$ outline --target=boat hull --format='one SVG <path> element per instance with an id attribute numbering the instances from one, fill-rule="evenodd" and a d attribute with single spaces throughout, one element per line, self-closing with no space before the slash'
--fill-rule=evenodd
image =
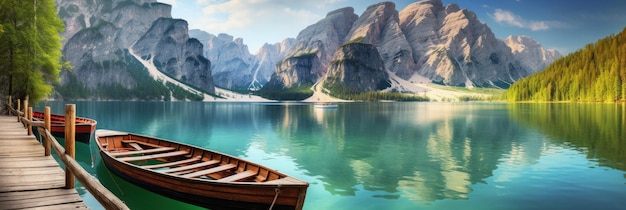
<path id="1" fill-rule="evenodd" d="M 104 151 L 100 142 L 97 140 L 99 146 L 102 159 L 108 169 L 122 178 L 132 183 L 151 191 L 180 201 L 212 209 L 267 209 L 274 204 L 272 209 L 302 209 L 308 184 L 295 179 L 293 184 L 283 182 L 279 184 L 275 184 L 262 182 L 222 182 L 213 180 L 194 178 L 185 178 L 168 174 L 154 170 L 143 169 L 138 165 L 118 160 L 108 152 Z M 188 147 L 194 150 L 202 150 L 198 148 L 188 145 L 177 146 L 185 149 Z M 200 153 L 190 150 L 193 156 Z M 102 138 L 96 132 L 96 139 Z M 201 155 L 209 154 L 208 150 L 207 152 Z M 224 159 L 230 157 L 219 157 Z"/>
<path id="2" fill-rule="evenodd" d="M 313 106 L 317 109 L 334 109 L 338 108 L 338 105 L 336 104 L 316 104 Z"/>
<path id="3" fill-rule="evenodd" d="M 97 123 L 95 120 L 87 118 L 78 117 L 76 118 L 75 135 L 75 139 L 76 141 L 88 144 L 90 143 L 90 139 L 96 128 Z M 50 132 L 53 136 L 61 138 L 65 138 L 65 117 L 60 115 L 51 115 L 51 125 Z M 44 117 L 44 113 L 40 112 L 33 112 L 33 118 L 42 121 Z"/>

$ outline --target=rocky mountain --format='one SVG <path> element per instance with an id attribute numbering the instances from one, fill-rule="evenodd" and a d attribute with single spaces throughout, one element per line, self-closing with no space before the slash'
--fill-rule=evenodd
<path id="1" fill-rule="evenodd" d="M 350 31 L 354 23 L 358 18 L 352 7 L 348 7 L 329 12 L 325 18 L 306 28 L 298 34 L 294 45 L 288 51 L 283 59 L 277 63 L 275 72 L 270 80 L 264 87 L 264 89 L 271 90 L 278 90 L 287 88 L 298 87 L 303 85 L 308 86 L 316 83 L 324 77 L 334 54 L 338 47 L 343 43 L 345 38 Z"/>
<path id="2" fill-rule="evenodd" d="M 279 43 L 271 44 L 265 44 L 255 53 L 254 58 L 254 62 L 252 66 L 253 79 L 248 88 L 254 90 L 259 89 L 269 82 L 278 62 L 286 55 L 288 49 L 294 45 L 295 39 L 291 38 L 287 38 Z"/>
<path id="3" fill-rule="evenodd" d="M 360 42 L 375 46 L 384 64 L 384 69 L 402 79 L 414 82 L 423 82 L 424 80 L 447 85 L 471 87 L 495 87 L 506 88 L 515 81 L 537 71 L 542 66 L 531 63 L 550 63 L 558 56 L 556 51 L 545 51 L 546 56 L 534 57 L 525 52 L 532 53 L 536 51 L 514 51 L 503 40 L 497 39 L 488 26 L 480 21 L 472 11 L 460 8 L 455 4 L 443 5 L 441 0 L 423 0 L 409 5 L 400 11 L 396 10 L 394 2 L 383 2 L 369 6 L 359 17 L 352 8 L 344 8 L 331 12 L 323 19 L 301 31 L 296 40 L 296 44 L 289 50 L 286 57 L 278 64 L 274 75 L 266 87 L 276 89 L 297 87 L 305 84 L 312 85 L 323 79 L 329 70 L 333 53 L 345 43 Z M 540 49 L 526 41 L 522 45 L 528 46 L 524 49 Z"/>
<path id="4" fill-rule="evenodd" d="M 377 48 L 370 44 L 358 43 L 350 43 L 340 46 L 334 55 L 325 80 L 325 86 L 332 90 L 342 89 L 350 91 L 363 92 L 377 91 L 385 89 L 391 86 L 389 77 Z"/>
<path id="5" fill-rule="evenodd" d="M 277 61 L 284 56 L 285 51 L 292 43 L 294 39 L 286 39 L 280 43 L 263 45 L 255 55 L 250 54 L 248 47 L 243 42 L 242 38 L 235 38 L 230 35 L 222 33 L 217 35 L 218 36 L 196 29 L 190 30 L 190 36 L 198 39 L 205 46 L 204 51 L 204 56 L 208 58 L 212 63 L 211 67 L 214 80 L 216 85 L 223 88 L 243 90 L 248 89 L 257 89 L 263 86 L 267 82 L 274 71 L 274 67 Z"/>
<path id="6" fill-rule="evenodd" d="M 193 85 L 203 90 L 214 93 L 215 89 L 210 69 L 211 63 L 208 59 L 203 56 L 203 46 L 200 41 L 194 38 L 189 38 L 187 22 L 181 19 L 161 18 L 153 23 L 151 28 L 131 47 L 135 53 L 143 59 L 151 61 L 159 70 L 167 75 L 185 83 Z"/>
<path id="7" fill-rule="evenodd" d="M 511 51 L 504 42 L 496 38 L 494 34 L 486 24 L 480 22 L 474 13 L 465 9 L 461 9 L 455 4 L 443 5 L 440 0 L 428 0 L 414 3 L 408 6 L 400 12 L 401 29 L 410 36 L 408 38 L 414 52 L 414 57 L 417 62 L 417 72 L 433 81 L 449 85 L 466 86 L 507 87 L 516 80 L 532 73 L 521 66 L 520 62 L 515 59 Z"/>
<path id="8" fill-rule="evenodd" d="M 413 59 L 411 47 L 400 26 L 399 14 L 395 8 L 395 4 L 391 2 L 382 2 L 368 7 L 353 25 L 349 33 L 342 41 L 347 42 L 357 39 L 362 39 L 363 42 L 372 44 L 377 47 L 380 52 L 381 58 L 384 62 L 386 69 L 399 75 L 409 78 L 412 74 L 411 70 L 415 68 L 415 63 Z"/>
<path id="9" fill-rule="evenodd" d="M 62 18 L 66 25 L 63 53 L 64 60 L 69 61 L 74 68 L 70 71 L 64 69 L 61 73 L 61 79 L 56 88 L 57 93 L 56 97 L 68 99 L 129 99 L 160 100 L 167 99 L 171 96 L 165 85 L 154 81 L 148 73 L 147 69 L 130 54 L 128 50 L 152 28 L 166 27 L 167 22 L 172 22 L 171 15 L 171 6 L 151 0 L 117 0 L 95 1 L 69 0 L 56 0 L 58 15 Z M 166 59 L 167 65 L 161 65 L 161 71 L 166 72 L 178 68 L 177 76 L 186 75 L 189 82 L 196 87 L 207 88 L 203 90 L 212 93 L 212 81 L 202 75 L 210 72 L 210 66 L 199 70 L 202 58 L 198 58 L 193 62 L 187 62 L 187 56 L 173 55 L 169 57 L 164 55 L 160 56 L 151 52 L 147 59 L 153 58 Z M 199 49 L 201 57 L 202 46 L 199 42 L 189 41 L 186 29 L 180 21 L 172 21 L 179 23 L 170 25 L 160 34 L 151 33 L 152 40 L 163 41 L 158 43 L 148 43 L 142 42 L 138 48 L 150 48 L 146 45 L 160 44 L 164 52 L 172 52 L 176 49 L 185 49 L 192 54 Z M 157 26 L 152 25 L 160 20 Z M 170 30 L 182 30 L 174 32 Z"/>
<path id="10" fill-rule="evenodd" d="M 542 47 L 540 43 L 530 37 L 526 36 L 509 36 L 504 40 L 507 45 L 511 49 L 513 54 L 520 62 L 534 73 L 542 70 L 554 61 L 562 56 L 558 51 L 553 49 L 547 50 Z"/>

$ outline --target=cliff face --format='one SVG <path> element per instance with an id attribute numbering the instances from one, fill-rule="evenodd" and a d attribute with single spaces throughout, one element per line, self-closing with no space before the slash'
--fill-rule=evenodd
<path id="1" fill-rule="evenodd" d="M 64 21 L 66 26 L 63 36 L 63 59 L 70 62 L 73 67 L 71 71 L 63 70 L 60 75 L 61 79 L 57 87 L 58 97 L 65 98 L 92 99 L 107 99 L 117 97 L 105 89 L 114 88 L 126 94 L 123 98 L 140 98 L 141 90 L 153 88 L 154 83 L 148 85 L 140 82 L 150 78 L 147 70 L 128 53 L 128 49 L 148 32 L 155 21 L 162 19 L 171 19 L 171 5 L 159 3 L 154 0 L 118 0 L 96 1 L 70 0 L 57 0 L 58 14 Z M 210 77 L 203 77 L 198 69 L 202 58 L 187 61 L 181 59 L 177 65 L 162 65 L 165 69 L 159 69 L 164 72 L 178 71 L 177 75 L 186 75 L 190 80 L 208 80 L 203 82 L 197 81 L 193 84 L 203 88 L 208 92 L 212 92 L 212 82 Z M 170 37 L 168 43 L 174 43 L 186 46 L 189 51 L 184 53 L 194 54 L 197 49 L 202 49 L 202 45 L 198 42 L 188 42 L 186 27 L 171 28 L 179 31 L 176 36 L 165 31 L 161 35 L 152 33 L 152 37 Z M 152 54 L 152 56 L 164 56 L 162 55 Z"/>
<path id="2" fill-rule="evenodd" d="M 288 49 L 294 45 L 295 39 L 291 38 L 288 38 L 279 43 L 271 44 L 266 44 L 261 47 L 256 53 L 254 57 L 254 62 L 251 69 L 251 73 L 253 74 L 253 79 L 248 87 L 252 90 L 256 90 L 259 89 L 269 82 L 278 62 L 286 55 Z"/>
<path id="3" fill-rule="evenodd" d="M 353 24 L 358 18 L 354 13 L 354 9 L 350 7 L 336 10 L 331 12 L 323 19 L 301 31 L 297 37 L 294 45 L 287 52 L 285 58 L 277 64 L 275 72 L 268 83 L 264 88 L 273 89 L 280 89 L 302 85 L 311 85 L 315 83 L 325 75 L 331 60 L 334 53 L 341 44 L 350 30 Z"/>
<path id="4" fill-rule="evenodd" d="M 545 57 L 534 57 L 513 51 L 503 40 L 498 40 L 487 25 L 480 22 L 475 14 L 454 4 L 444 6 L 440 0 L 425 0 L 411 4 L 398 12 L 393 2 L 383 2 L 369 6 L 360 17 L 355 15 L 352 8 L 345 8 L 329 13 L 325 18 L 303 30 L 299 35 L 294 46 L 288 51 L 287 55 L 277 67 L 269 87 L 289 87 L 305 83 L 313 84 L 322 79 L 331 62 L 330 55 L 344 43 L 361 42 L 375 46 L 384 64 L 384 69 L 406 80 L 416 82 L 421 81 L 425 78 L 433 82 L 448 85 L 472 87 L 476 86 L 505 88 L 515 81 L 537 71 L 537 66 L 532 62 L 549 63 L 554 60 L 549 58 L 556 51 L 546 51 Z"/>
<path id="5" fill-rule="evenodd" d="M 413 74 L 412 70 L 415 66 L 410 45 L 400 27 L 398 13 L 395 8 L 395 4 L 391 2 L 382 2 L 368 7 L 360 17 L 353 25 L 349 34 L 344 38 L 344 42 L 348 42 L 352 40 L 361 39 L 363 42 L 372 44 L 377 47 L 383 61 L 386 69 L 404 78 L 408 78 Z"/>
<path id="6" fill-rule="evenodd" d="M 548 50 L 543 48 L 540 43 L 530 37 L 526 36 L 509 36 L 504 40 L 508 47 L 511 48 L 513 54 L 520 62 L 534 73 L 543 70 L 547 66 L 562 56 L 558 51 L 552 49 Z"/>
<path id="7" fill-rule="evenodd" d="M 325 80 L 325 86 L 330 88 L 337 87 L 347 88 L 352 91 L 363 92 L 378 91 L 390 87 L 389 75 L 385 69 L 384 63 L 376 47 L 370 44 L 360 43 L 350 43 L 339 47 L 334 55 Z"/>
<path id="8" fill-rule="evenodd" d="M 414 52 L 413 56 L 416 61 L 416 70 L 419 74 L 428 78 L 432 81 L 449 85 L 466 86 L 506 87 L 516 80 L 529 74 L 513 56 L 510 50 L 501 40 L 497 39 L 493 33 L 486 24 L 481 23 L 473 12 L 460 8 L 455 4 L 443 6 L 440 0 L 417 2 L 409 5 L 400 12 L 401 29 L 407 34 L 409 42 Z"/>
<path id="9" fill-rule="evenodd" d="M 227 34 L 221 34 L 215 35 L 199 30 L 195 29 L 190 31 L 190 36 L 198 39 L 204 46 L 204 56 L 211 61 L 211 68 L 215 84 L 220 87 L 228 89 L 250 89 L 254 90 L 260 88 L 268 82 L 271 75 L 278 60 L 284 56 L 286 49 L 292 45 L 294 39 L 285 39 L 283 42 L 274 44 L 266 44 L 260 48 L 258 52 L 254 55 L 250 54 L 249 50 L 243 39 L 234 37 Z"/>
<path id="10" fill-rule="evenodd" d="M 178 80 L 212 93 L 215 89 L 212 76 L 211 77 L 210 61 L 203 56 L 203 46 L 197 39 L 189 38 L 188 32 L 188 25 L 186 21 L 179 19 L 161 18 L 154 22 L 152 26 L 132 47 L 133 51 L 144 60 L 152 61 L 156 67 L 167 75 Z"/>
<path id="11" fill-rule="evenodd" d="M 65 30 L 63 34 L 64 39 L 63 44 L 80 31 L 84 29 L 97 27 L 98 25 L 108 23 L 112 24 L 117 28 L 125 28 L 128 30 L 119 31 L 116 37 L 120 42 L 120 46 L 128 46 L 146 32 L 154 20 L 162 17 L 171 18 L 171 6 L 166 4 L 159 3 L 154 0 L 133 0 L 135 1 L 121 0 L 93 1 L 76 0 L 56 0 L 58 14 L 63 20 L 65 24 Z"/>

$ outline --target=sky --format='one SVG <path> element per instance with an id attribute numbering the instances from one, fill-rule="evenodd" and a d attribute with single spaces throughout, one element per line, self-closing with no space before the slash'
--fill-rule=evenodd
<path id="1" fill-rule="evenodd" d="M 540 42 L 545 48 L 558 50 L 563 54 L 571 53 L 585 46 L 607 36 L 621 32 L 626 26 L 626 1 L 622 0 L 442 0 L 444 5 L 457 4 L 463 9 L 467 9 L 476 13 L 481 22 L 486 23 L 498 38 L 504 39 L 510 35 L 524 35 L 529 36 Z M 301 30 L 324 18 L 329 11 L 349 6 L 355 8 L 355 14 L 360 16 L 368 6 L 380 2 L 379 0 L 156 0 L 172 5 L 172 17 L 188 20 L 189 29 L 199 29 L 216 35 L 220 33 L 230 34 L 236 38 L 243 38 L 244 44 L 248 45 L 250 52 L 254 53 L 265 43 L 273 44 L 281 41 L 286 38 L 295 38 Z M 402 0 L 394 2 L 398 11 L 402 10 L 406 6 L 417 1 Z"/>

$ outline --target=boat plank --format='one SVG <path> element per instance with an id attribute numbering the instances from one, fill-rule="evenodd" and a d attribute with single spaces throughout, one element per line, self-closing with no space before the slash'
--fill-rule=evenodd
<path id="1" fill-rule="evenodd" d="M 135 140 L 122 140 L 123 143 L 135 143 L 140 144 L 151 147 L 164 147 L 161 145 L 159 145 L 146 142 Z"/>
<path id="2" fill-rule="evenodd" d="M 140 156 L 130 157 L 117 158 L 117 160 L 122 161 L 128 162 L 135 161 L 147 160 L 160 158 L 178 156 L 188 154 L 188 152 L 186 151 L 173 151 L 175 152 L 164 153 L 149 155 Z"/>
<path id="3" fill-rule="evenodd" d="M 210 174 L 219 172 L 235 168 L 237 166 L 233 164 L 225 164 L 227 165 L 222 165 L 217 167 L 204 170 L 188 174 L 184 175 L 180 176 L 182 177 L 185 178 L 192 178 Z"/>
<path id="4" fill-rule="evenodd" d="M 234 182 L 244 180 L 252 177 L 258 174 L 257 173 L 256 171 L 247 170 L 249 171 L 245 171 L 220 179 L 217 181 L 230 182 Z"/>
<path id="5" fill-rule="evenodd" d="M 293 178 L 294 182 L 283 186 L 281 195 L 276 199 L 275 189 L 282 184 L 267 184 L 263 181 L 278 179 L 289 176 L 269 168 L 225 154 L 195 146 L 168 140 L 127 133 L 122 135 L 112 131 L 98 130 L 95 134 L 102 158 L 109 170 L 122 174 L 122 178 L 138 185 L 143 186 L 168 197 L 203 207 L 210 208 L 227 209 L 234 208 L 267 209 L 275 204 L 279 209 L 302 209 L 307 189 L 310 184 Z M 175 147 L 176 151 L 160 154 L 149 154 L 133 157 L 112 157 L 103 144 L 114 145 L 121 150 L 134 150 L 130 143 L 135 142 L 145 149 L 149 149 L 161 147 Z M 125 161 L 139 161 L 153 159 L 158 162 L 151 163 L 137 162 L 130 164 Z M 185 155 L 157 158 L 181 151 Z M 152 145 L 147 145 L 139 142 L 144 142 Z"/>
<path id="6" fill-rule="evenodd" d="M 215 160 L 210 160 L 212 161 L 208 161 L 194 164 L 190 165 L 173 168 L 166 170 L 165 170 L 161 172 L 169 173 L 173 172 L 189 170 L 191 169 L 209 166 L 214 165 L 219 163 L 221 161 Z"/>
<path id="7" fill-rule="evenodd" d="M 165 152 L 175 150 L 175 148 L 171 147 L 161 147 L 157 148 L 144 150 L 133 151 L 123 152 L 110 152 L 111 156 L 117 157 L 119 156 L 123 156 L 141 154 L 148 154 L 152 153 Z"/>
<path id="8" fill-rule="evenodd" d="M 136 150 L 141 151 L 139 150 L 144 150 L 143 148 L 136 143 L 134 142 L 128 144 Z"/>
<path id="9" fill-rule="evenodd" d="M 200 160 L 200 157 L 194 157 L 196 158 L 185 159 L 178 161 L 164 163 L 160 164 L 148 165 L 140 166 L 141 168 L 148 169 L 152 169 L 168 167 L 177 165 L 189 163 L 194 162 Z"/>

